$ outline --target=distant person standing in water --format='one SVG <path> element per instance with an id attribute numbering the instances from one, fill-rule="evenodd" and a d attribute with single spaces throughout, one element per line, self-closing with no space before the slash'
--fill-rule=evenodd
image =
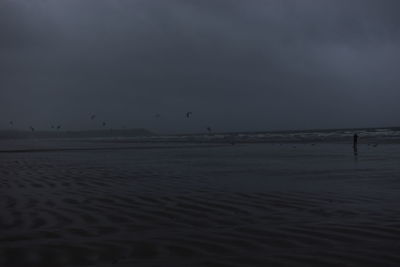
<path id="1" fill-rule="evenodd" d="M 357 132 L 355 135 L 354 133 L 353 140 L 353 146 L 356 150 L 358 143 L 358 137 Z"/>

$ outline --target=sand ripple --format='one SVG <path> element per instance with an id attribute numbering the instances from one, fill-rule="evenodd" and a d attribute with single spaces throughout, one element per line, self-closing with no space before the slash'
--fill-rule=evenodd
<path id="1" fill-rule="evenodd" d="M 0 266 L 83 266 L 87 265 L 110 266 L 368 266 L 400 266 L 398 252 L 400 248 L 400 213 L 396 203 L 388 206 L 388 199 L 381 195 L 345 194 L 338 191 L 319 193 L 316 189 L 312 192 L 299 189 L 293 190 L 248 191 L 216 189 L 201 173 L 171 169 L 160 164 L 160 169 L 144 164 L 135 166 L 135 161 L 118 165 L 84 158 L 75 159 L 76 155 L 72 153 L 59 155 L 40 155 L 33 157 L 26 155 L 14 155 L 2 159 L 0 169 Z"/>

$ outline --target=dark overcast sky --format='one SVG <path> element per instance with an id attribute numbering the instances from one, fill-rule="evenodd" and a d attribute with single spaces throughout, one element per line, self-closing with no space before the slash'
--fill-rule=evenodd
<path id="1" fill-rule="evenodd" d="M 400 125 L 400 21 L 399 0 L 194 0 L 0 0 L 0 128 L 7 128 L 8 120 L 14 120 L 17 128 L 26 128 L 31 125 L 44 129 L 51 123 L 64 125 L 67 129 L 77 129 L 99 127 L 88 118 L 93 113 L 97 114 L 99 122 L 105 120 L 110 127 L 143 127 L 162 132 L 200 132 L 208 125 L 219 131 L 232 131 L 383 126 Z M 185 119 L 185 112 L 191 110 L 194 114 L 191 120 Z M 161 118 L 155 119 L 155 113 L 161 113 Z"/>

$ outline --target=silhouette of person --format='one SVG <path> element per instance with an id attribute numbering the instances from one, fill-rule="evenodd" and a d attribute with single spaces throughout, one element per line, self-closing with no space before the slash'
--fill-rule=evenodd
<path id="1" fill-rule="evenodd" d="M 358 135 L 356 134 L 354 134 L 353 139 L 353 150 L 355 158 L 357 161 L 358 153 L 358 146 L 357 148 L 358 140 Z"/>
<path id="2" fill-rule="evenodd" d="M 358 143 L 358 135 L 356 134 L 354 134 L 353 139 L 353 146 L 356 150 Z"/>

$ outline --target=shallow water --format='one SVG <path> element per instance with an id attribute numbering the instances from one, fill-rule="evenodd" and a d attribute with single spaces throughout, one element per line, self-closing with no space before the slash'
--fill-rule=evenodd
<path id="1" fill-rule="evenodd" d="M 356 156 L 351 146 L 344 144 L 249 144 L 216 146 L 212 145 L 138 144 L 133 146 L 97 143 L 71 142 L 64 140 L 29 144 L 11 144 L 5 149 L 14 150 L 29 147 L 28 151 L 0 154 L 0 266 L 68 266 L 109 264 L 124 266 L 399 266 L 400 260 L 398 255 L 400 235 L 400 145 L 360 146 Z M 78 148 L 102 148 L 98 150 L 82 150 Z"/>

